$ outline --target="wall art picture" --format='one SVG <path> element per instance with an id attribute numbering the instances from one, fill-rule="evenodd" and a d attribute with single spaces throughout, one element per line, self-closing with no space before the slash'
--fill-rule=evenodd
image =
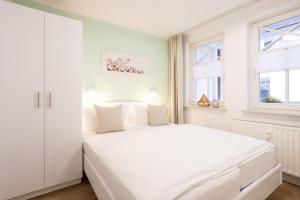
<path id="1" fill-rule="evenodd" d="M 102 69 L 104 72 L 111 73 L 119 73 L 137 75 L 144 75 L 145 73 L 145 66 L 146 60 L 143 58 L 137 56 L 124 54 L 108 51 L 103 51 L 102 54 Z"/>

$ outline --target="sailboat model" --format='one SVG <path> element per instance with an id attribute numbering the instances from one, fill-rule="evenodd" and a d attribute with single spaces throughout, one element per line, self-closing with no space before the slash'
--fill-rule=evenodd
<path id="1" fill-rule="evenodd" d="M 201 107 L 209 107 L 210 106 L 210 102 L 207 97 L 203 94 L 199 101 L 196 103 Z"/>

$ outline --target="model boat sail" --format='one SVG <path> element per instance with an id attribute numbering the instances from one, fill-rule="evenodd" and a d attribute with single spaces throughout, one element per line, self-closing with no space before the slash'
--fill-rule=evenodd
<path id="1" fill-rule="evenodd" d="M 207 97 L 203 94 L 199 101 L 196 103 L 201 107 L 209 107 L 210 105 L 210 103 Z"/>

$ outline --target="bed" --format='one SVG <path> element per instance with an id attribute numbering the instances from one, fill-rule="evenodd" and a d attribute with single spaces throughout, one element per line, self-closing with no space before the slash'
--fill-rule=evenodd
<path id="1" fill-rule="evenodd" d="M 182 200 L 205 199 L 220 199 L 224 200 L 241 199 L 264 199 L 282 183 L 281 171 L 281 164 L 277 163 L 275 147 L 268 142 L 222 131 L 189 124 L 177 125 L 172 124 L 154 127 L 147 126 L 147 108 L 140 103 L 133 102 L 124 104 L 128 114 L 125 117 L 132 116 L 128 121 L 135 124 L 124 131 L 101 134 L 96 134 L 91 125 L 87 125 L 84 134 L 83 144 L 84 154 L 84 170 L 98 198 L 102 200 L 131 200 L 135 199 L 150 200 L 156 200 L 178 199 Z M 91 108 L 87 113 L 85 122 L 95 123 Z"/>

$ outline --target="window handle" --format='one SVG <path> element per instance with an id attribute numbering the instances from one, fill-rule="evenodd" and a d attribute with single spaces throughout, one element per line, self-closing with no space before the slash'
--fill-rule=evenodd
<path id="1" fill-rule="evenodd" d="M 52 106 L 52 94 L 53 93 L 49 92 L 49 108 L 53 107 Z"/>
<path id="2" fill-rule="evenodd" d="M 40 106 L 40 92 L 37 92 L 37 107 L 39 110 Z"/>

